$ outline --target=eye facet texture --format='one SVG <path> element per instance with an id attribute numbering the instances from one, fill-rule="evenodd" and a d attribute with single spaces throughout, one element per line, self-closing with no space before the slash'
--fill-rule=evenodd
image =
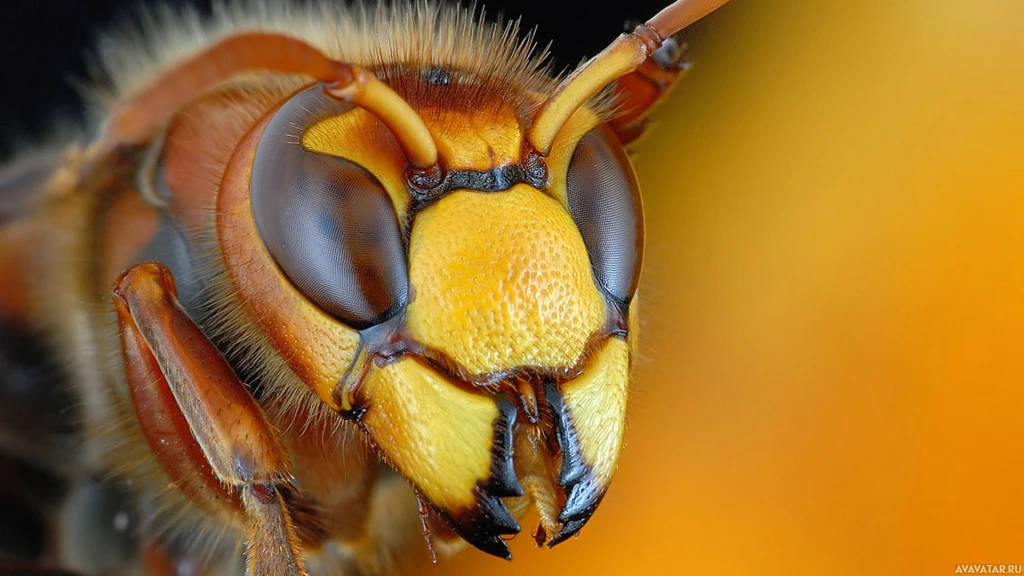
<path id="1" fill-rule="evenodd" d="M 257 227 L 264 243 L 280 268 L 297 289 L 323 310 L 353 328 L 362 329 L 375 325 L 393 316 L 405 306 L 407 299 L 408 272 L 402 236 L 392 202 L 380 182 L 364 168 L 348 160 L 307 150 L 301 143 L 301 134 L 317 120 L 346 112 L 350 107 L 327 98 L 319 87 L 315 86 L 294 97 L 277 112 L 265 130 L 255 156 L 251 182 L 251 204 Z"/>
<path id="2" fill-rule="evenodd" d="M 637 181 L 629 160 L 609 129 L 604 127 L 594 129 L 582 138 L 571 160 L 567 177 L 567 197 L 570 211 L 581 233 L 590 256 L 595 275 L 605 290 L 618 301 L 628 304 L 635 293 L 643 255 L 643 214 Z"/>

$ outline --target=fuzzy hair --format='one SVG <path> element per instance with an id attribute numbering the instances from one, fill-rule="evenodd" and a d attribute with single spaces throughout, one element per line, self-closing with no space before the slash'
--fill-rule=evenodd
<path id="1" fill-rule="evenodd" d="M 549 95 L 559 83 L 546 64 L 547 49 L 537 50 L 532 32 L 521 36 L 518 21 L 488 23 L 483 10 L 423 0 L 371 6 L 324 0 L 274 2 L 270 0 L 218 0 L 210 15 L 162 6 L 145 10 L 137 21 L 105 36 L 99 46 L 93 67 L 94 85 L 88 91 L 100 120 L 123 101 L 158 81 L 161 75 L 220 40 L 245 31 L 278 32 L 304 40 L 332 58 L 372 69 L 386 80 L 389 72 L 411 69 L 452 71 L 451 91 L 458 89 L 461 72 L 467 84 L 486 85 L 488 94 L 502 93 L 521 108 L 536 107 L 538 94 Z M 286 424 L 300 413 L 331 421 L 333 415 L 290 369 L 278 351 L 262 336 L 231 286 L 213 234 L 202 235 L 193 254 L 199 277 L 206 288 L 202 324 L 231 360 L 244 371 L 258 374 L 267 396 L 265 400 Z M 268 98 L 292 91 L 309 79 L 264 74 L 256 82 L 255 96 Z M 227 166 L 212 157 L 201 170 L 211 175 L 211 198 L 216 195 L 217 177 Z M 258 120 L 239 107 L 236 121 L 251 125 Z M 595 101 L 599 112 L 609 110 L 600 96 Z"/>
<path id="2" fill-rule="evenodd" d="M 222 39 L 244 31 L 280 32 L 304 40 L 336 60 L 360 65 L 387 79 L 388 72 L 403 68 L 451 70 L 455 90 L 463 72 L 468 82 L 487 86 L 490 92 L 506 93 L 525 109 L 535 104 L 527 96 L 550 93 L 558 83 L 544 64 L 546 52 L 536 50 L 530 33 L 520 39 L 518 23 L 488 23 L 472 8 L 427 3 L 345 7 L 342 3 L 319 0 L 308 4 L 274 3 L 270 0 L 229 0 L 216 6 L 212 15 L 205 16 L 194 10 L 181 11 L 163 7 L 145 12 L 140 22 L 109 34 L 100 43 L 93 72 L 94 85 L 86 91 L 94 106 L 95 121 L 100 121 L 122 102 L 156 82 L 164 73 Z M 198 238 L 192 256 L 203 289 L 198 321 L 237 368 L 255 377 L 263 395 L 261 403 L 275 424 L 288 431 L 300 418 L 329 436 L 322 439 L 326 458 L 335 458 L 351 441 L 363 441 L 354 426 L 337 418 L 288 366 L 285 360 L 264 335 L 254 328 L 255 321 L 232 288 L 212 228 Z M 190 533 L 215 534 L 230 548 L 241 534 L 216 521 L 209 521 L 173 490 L 159 490 L 154 496 L 169 535 Z M 134 452 L 125 458 L 122 472 L 152 487 L 168 485 L 152 456 Z M 265 74 L 254 85 L 254 97 L 280 97 L 308 80 Z M 120 417 L 110 435 L 122 452 L 143 445 L 137 429 Z M 391 564 L 402 534 L 383 539 L 370 561 Z M 220 159 L 209 158 L 201 172 L 210 174 L 211 199 L 216 193 L 216 176 L 226 168 Z M 236 122 L 250 125 L 259 120 L 238 106 Z M 116 326 L 109 322 L 105 335 L 107 341 L 116 341 Z M 415 507 L 407 512 L 415 519 Z"/>
<path id="3" fill-rule="evenodd" d="M 403 65 L 468 72 L 479 84 L 489 84 L 514 98 L 530 94 L 551 94 L 559 79 L 551 74 L 547 49 L 537 49 L 532 32 L 521 34 L 518 20 L 488 22 L 484 9 L 424 1 L 348 5 L 342 1 L 321 0 L 276 2 L 272 0 L 217 0 L 210 16 L 193 9 L 182 10 L 164 5 L 142 11 L 139 19 L 102 37 L 92 61 L 92 81 L 84 89 L 98 119 L 108 114 L 112 106 L 153 83 L 174 66 L 220 40 L 237 33 L 252 31 L 283 33 L 309 43 L 333 59 L 371 69 L 386 78 L 388 70 Z"/>
<path id="4" fill-rule="evenodd" d="M 536 105 L 537 97 L 551 94 L 558 82 L 545 64 L 546 50 L 537 50 L 531 33 L 521 37 L 518 22 L 487 23 L 482 10 L 428 2 L 348 6 L 329 0 L 278 2 L 274 0 L 225 0 L 216 5 L 211 16 L 192 9 L 172 9 L 166 6 L 146 11 L 133 23 L 102 38 L 93 65 L 92 82 L 86 92 L 93 105 L 93 126 L 99 124 L 118 105 L 159 80 L 161 75 L 220 40 L 244 31 L 278 32 L 302 39 L 334 59 L 362 66 L 386 78 L 389 71 L 412 67 L 452 71 L 456 87 L 463 72 L 466 79 L 506 95 L 525 109 Z M 252 329 L 255 322 L 232 289 L 212 231 L 199 238 L 193 258 L 204 290 L 200 322 L 237 368 L 257 376 L 264 395 L 262 405 L 285 430 L 298 421 L 296 414 L 308 415 L 307 423 L 331 422 L 333 426 L 320 426 L 331 438 L 324 438 L 325 455 L 332 457 L 358 432 L 350 424 L 341 422 L 295 374 L 265 336 Z M 110 366 L 100 372 L 113 376 L 111 395 L 121 394 L 119 415 L 108 422 L 109 435 L 122 438 L 116 448 L 124 451 L 122 472 L 153 487 L 167 487 L 165 476 L 151 455 L 140 449 L 144 444 L 123 395 L 123 375 L 117 346 L 112 344 Z M 154 496 L 169 533 L 218 534 L 230 548 L 237 535 L 223 523 L 208 522 L 175 491 L 163 488 Z M 108 302 L 93 314 L 104 342 L 116 343 L 118 334 Z M 283 85 L 298 86 L 298 79 L 282 77 L 262 96 L 281 95 Z M 589 106 L 603 116 L 612 111 L 607 98 L 597 98 Z M 222 160 L 210 158 L 202 172 L 223 173 Z M 398 542 L 383 544 L 378 560 L 385 563 Z M 236 121 L 250 124 L 257 121 L 239 106 Z M 88 366 L 100 364 L 91 354 L 84 358 L 79 372 L 88 374 Z M 219 183 L 212 176 L 209 185 L 213 196 Z M 74 333 L 86 339 L 83 328 Z"/>

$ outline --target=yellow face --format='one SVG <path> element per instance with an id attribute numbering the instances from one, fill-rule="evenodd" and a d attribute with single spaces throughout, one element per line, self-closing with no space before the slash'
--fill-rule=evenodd
<path id="1" fill-rule="evenodd" d="M 383 459 L 410 481 L 421 496 L 457 534 L 490 554 L 510 556 L 501 536 L 519 532 L 518 520 L 532 504 L 540 513 L 543 538 L 553 545 L 576 533 L 592 515 L 611 481 L 622 443 L 636 317 L 635 294 L 642 257 L 642 211 L 633 169 L 612 132 L 588 108 L 581 108 L 563 128 L 546 158 L 538 159 L 524 139 L 530 95 L 509 102 L 477 85 L 471 98 L 460 97 L 458 82 L 434 83 L 422 75 L 398 81 L 398 89 L 423 118 L 437 142 L 444 177 L 425 186 L 408 177 L 405 159 L 390 132 L 370 113 L 325 98 L 317 86 L 298 93 L 265 120 L 238 151 L 219 201 L 221 244 L 230 276 L 246 303 L 259 302 L 258 323 L 292 368 L 326 405 L 358 423 Z"/>

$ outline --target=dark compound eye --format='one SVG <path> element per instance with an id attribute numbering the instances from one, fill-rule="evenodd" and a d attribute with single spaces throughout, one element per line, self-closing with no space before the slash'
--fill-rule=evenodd
<path id="1" fill-rule="evenodd" d="M 569 209 L 580 231 L 589 253 L 595 276 L 609 294 L 622 303 L 628 304 L 636 290 L 643 254 L 643 215 L 637 180 L 625 152 L 609 128 L 602 126 L 593 130 L 582 138 L 571 160 L 567 177 L 567 193 Z"/>
<path id="2" fill-rule="evenodd" d="M 375 325 L 393 316 L 406 305 L 408 283 L 406 257 L 399 225 L 392 203 L 381 183 L 363 167 L 344 159 L 307 150 L 300 143 L 301 134 L 317 120 L 346 112 L 350 107 L 325 97 L 319 87 L 315 86 L 294 97 L 277 112 L 268 125 L 257 148 L 251 182 L 251 205 L 260 236 L 278 265 L 296 288 L 323 310 L 350 326 L 359 330 Z"/>

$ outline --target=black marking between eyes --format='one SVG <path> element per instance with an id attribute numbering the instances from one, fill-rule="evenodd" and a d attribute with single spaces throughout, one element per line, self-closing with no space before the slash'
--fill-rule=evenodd
<path id="1" fill-rule="evenodd" d="M 454 191 L 465 190 L 484 193 L 497 193 L 506 191 L 518 184 L 525 184 L 540 190 L 546 189 L 547 170 L 538 171 L 535 167 L 529 167 L 518 163 L 498 166 L 486 171 L 468 170 L 454 170 L 446 172 L 440 184 L 430 189 L 421 189 L 407 184 L 407 191 L 411 200 L 403 225 L 404 242 L 408 246 L 415 217 L 420 211 Z"/>
<path id="2" fill-rule="evenodd" d="M 427 190 L 409 186 L 408 192 L 413 201 L 409 212 L 413 214 L 455 190 L 468 190 L 487 193 L 507 191 L 517 184 L 526 184 L 538 189 L 544 189 L 546 183 L 544 177 L 538 177 L 536 170 L 532 171 L 518 163 L 494 167 L 486 171 L 470 170 L 454 170 L 447 172 L 439 185 Z"/>

